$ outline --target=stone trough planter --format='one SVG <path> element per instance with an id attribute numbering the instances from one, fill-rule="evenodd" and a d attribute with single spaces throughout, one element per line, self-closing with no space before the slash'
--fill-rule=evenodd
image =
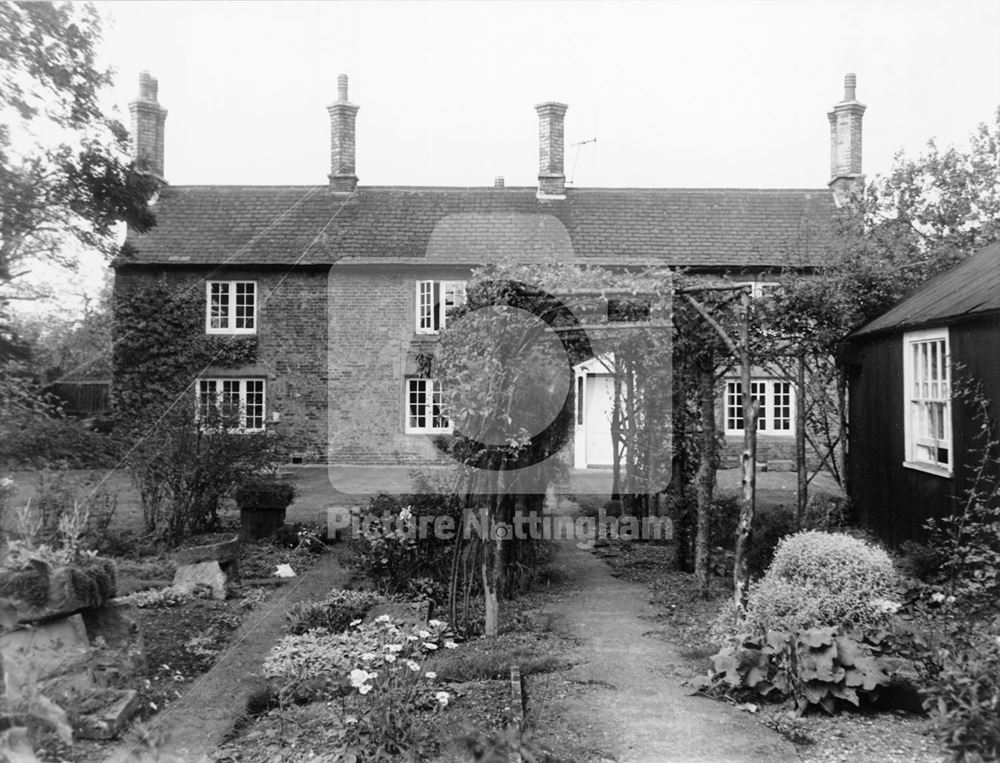
<path id="1" fill-rule="evenodd" d="M 177 568 L 173 582 L 174 587 L 192 592 L 199 586 L 205 586 L 211 590 L 213 599 L 222 600 L 226 598 L 227 585 L 239 578 L 238 561 L 241 541 L 237 535 L 217 542 L 178 549 L 174 554 Z"/>
<path id="2" fill-rule="evenodd" d="M 284 525 L 287 507 L 294 501 L 295 489 L 291 483 L 279 481 L 249 483 L 239 488 L 234 496 L 240 512 L 241 522 L 241 533 L 244 538 L 254 540 L 271 536 Z"/>

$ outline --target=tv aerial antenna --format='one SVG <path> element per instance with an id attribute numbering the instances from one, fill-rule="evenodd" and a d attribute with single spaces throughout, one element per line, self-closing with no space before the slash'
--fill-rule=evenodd
<path id="1" fill-rule="evenodd" d="M 568 183 L 573 184 L 575 180 L 575 176 L 581 150 L 584 145 L 596 143 L 597 141 L 597 137 L 593 137 L 593 138 L 580 141 L 571 144 L 571 146 L 576 148 L 572 174 Z"/>

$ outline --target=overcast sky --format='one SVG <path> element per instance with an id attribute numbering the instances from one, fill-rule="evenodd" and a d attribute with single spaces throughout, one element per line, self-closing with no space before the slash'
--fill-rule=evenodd
<path id="1" fill-rule="evenodd" d="M 542 3 L 122 2 L 97 4 L 108 19 L 104 56 L 119 72 L 115 98 L 124 118 L 137 90 L 138 71 L 148 69 L 159 81 L 160 101 L 167 109 L 165 175 L 172 184 L 323 184 L 329 171 L 329 123 L 325 106 L 336 98 L 336 76 L 343 71 L 351 77 L 350 99 L 358 105 L 357 171 L 362 185 L 490 185 L 495 175 L 505 175 L 508 185 L 535 185 L 537 172 L 537 118 L 532 105 L 550 99 L 568 103 L 566 172 L 576 186 L 697 187 L 824 187 L 829 178 L 829 108 L 842 98 L 844 72 L 858 74 L 857 98 L 869 107 L 864 120 L 864 170 L 869 176 L 887 170 L 898 148 L 916 156 L 929 138 L 962 145 L 978 122 L 991 121 L 1000 101 L 1000 4 L 995 0 L 823 2 L 700 1 L 655 3 L 559 2 Z M 598 141 L 576 148 L 569 144 L 594 138 Z"/>

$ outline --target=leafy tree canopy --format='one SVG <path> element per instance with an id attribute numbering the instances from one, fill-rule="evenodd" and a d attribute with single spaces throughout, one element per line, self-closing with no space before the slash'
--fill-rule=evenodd
<path id="1" fill-rule="evenodd" d="M 123 125 L 103 112 L 100 102 L 102 91 L 111 83 L 111 74 L 97 65 L 97 46 L 101 38 L 100 19 L 90 4 L 35 2 L 1 2 L 0 7 L 0 181 L 0 299 L 37 297 L 18 279 L 30 272 L 33 264 L 45 260 L 73 269 L 76 263 L 72 245 L 113 253 L 117 223 L 124 221 L 143 232 L 156 222 L 146 203 L 156 189 L 156 180 L 137 171 L 127 158 L 127 132 Z"/>

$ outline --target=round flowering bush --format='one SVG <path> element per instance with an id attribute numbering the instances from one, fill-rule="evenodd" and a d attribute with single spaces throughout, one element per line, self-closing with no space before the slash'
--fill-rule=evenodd
<path id="1" fill-rule="evenodd" d="M 779 543 L 772 562 L 762 579 L 751 589 L 743 629 L 752 634 L 764 634 L 769 631 L 795 632 L 802 629 L 850 624 L 864 628 L 878 628 L 887 626 L 898 605 L 891 600 L 897 580 L 892 561 L 884 550 L 867 542 L 844 534 L 807 531 L 786 537 Z"/>
<path id="2" fill-rule="evenodd" d="M 348 689 L 356 690 L 360 696 L 371 690 L 360 691 L 363 685 L 376 686 L 380 680 L 399 673 L 404 676 L 420 673 L 426 657 L 439 649 L 456 647 L 445 622 L 432 620 L 425 626 L 395 624 L 389 615 L 382 615 L 370 623 L 362 624 L 360 620 L 353 621 L 346 632 L 332 633 L 317 629 L 282 638 L 270 652 L 263 665 L 263 675 L 280 683 L 289 694 L 296 695 L 296 684 L 309 682 L 314 688 L 317 681 L 325 683 L 327 696 Z M 358 670 L 371 675 L 368 679 L 360 680 Z"/>
<path id="3" fill-rule="evenodd" d="M 345 759 L 355 756 L 359 760 L 395 759 L 401 755 L 423 760 L 433 740 L 423 738 L 415 719 L 420 711 L 438 710 L 448 705 L 451 695 L 437 686 L 435 673 L 424 669 L 424 658 L 441 648 L 456 648 L 455 642 L 448 637 L 447 624 L 436 620 L 429 621 L 427 627 L 415 626 L 401 627 L 393 623 L 389 615 L 382 615 L 365 629 L 372 641 L 367 642 L 371 648 L 357 655 L 357 665 L 350 670 L 348 677 L 351 689 L 344 704 L 345 732 L 341 741 L 341 751 Z"/>

